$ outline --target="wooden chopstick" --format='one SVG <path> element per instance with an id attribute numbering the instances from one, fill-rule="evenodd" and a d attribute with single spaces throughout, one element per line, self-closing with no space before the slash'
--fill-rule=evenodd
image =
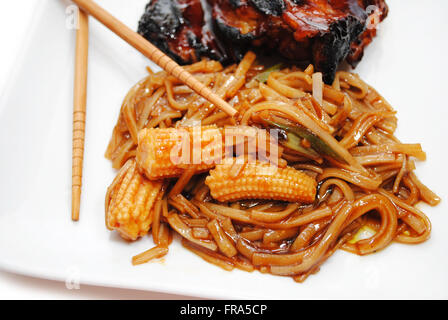
<path id="1" fill-rule="evenodd" d="M 233 116 L 238 112 L 232 106 L 215 94 L 207 87 L 200 82 L 192 75 L 180 66 L 156 47 L 140 35 L 132 30 L 94 2 L 90 0 L 72 0 L 77 5 L 127 42 L 170 74 L 179 79 L 197 93 L 231 116 Z"/>
<path id="2" fill-rule="evenodd" d="M 79 221 L 80 204 L 82 181 L 85 129 L 86 107 L 87 76 L 88 54 L 88 15 L 79 9 L 79 24 L 76 36 L 75 69 L 74 86 L 73 121 L 72 162 L 72 221 Z"/>

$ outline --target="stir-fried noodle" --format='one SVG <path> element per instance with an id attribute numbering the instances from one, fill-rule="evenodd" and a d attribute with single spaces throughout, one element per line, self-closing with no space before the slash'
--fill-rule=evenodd
<path id="1" fill-rule="evenodd" d="M 184 67 L 238 110 L 238 115 L 232 119 L 165 72 L 152 73 L 133 87 L 126 96 L 106 154 L 119 173 L 106 195 L 106 223 L 109 229 L 117 229 L 125 239 L 135 240 L 151 231 L 156 247 L 134 258 L 134 263 L 141 263 L 167 254 L 173 231 L 180 235 L 184 246 L 207 261 L 228 270 L 236 268 L 248 271 L 256 269 L 262 272 L 292 277 L 300 283 L 319 268 L 338 248 L 364 256 L 382 249 L 394 241 L 409 244 L 421 243 L 429 238 L 431 230 L 430 220 L 416 206 L 421 200 L 434 207 L 441 200 L 416 177 L 414 160 L 426 160 L 420 144 L 404 144 L 394 136 L 397 120 L 394 110 L 385 99 L 355 74 L 339 71 L 332 86 L 323 84 L 321 74 L 315 73 L 312 64 L 303 71 L 295 67 L 267 71 L 256 63 L 256 56 L 250 51 L 239 64 L 224 68 L 218 62 L 206 60 Z M 198 126 L 202 126 L 200 150 L 206 149 L 206 142 L 229 130 L 237 131 L 252 128 L 256 131 L 255 156 L 246 145 L 238 153 L 225 151 L 226 159 L 221 161 L 220 153 L 212 153 L 213 162 L 169 164 L 172 132 L 181 129 L 191 135 Z M 267 141 L 279 142 L 275 159 L 266 160 L 273 152 L 270 146 L 264 148 L 258 139 L 262 130 Z M 264 150 L 265 159 L 256 155 Z M 272 166 L 277 172 L 266 174 Z"/>

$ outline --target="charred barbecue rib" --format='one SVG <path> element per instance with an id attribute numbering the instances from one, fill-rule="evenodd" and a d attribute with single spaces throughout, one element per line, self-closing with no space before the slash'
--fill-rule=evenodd
<path id="1" fill-rule="evenodd" d="M 270 52 L 278 52 L 286 58 L 295 61 L 313 63 L 318 71 L 323 72 L 325 83 L 331 83 L 339 64 L 346 59 L 353 67 L 362 59 L 364 49 L 372 40 L 376 33 L 375 25 L 368 26 L 372 20 L 381 21 L 387 16 L 388 8 L 384 0 L 209 0 L 204 4 L 199 0 L 151 0 L 147 6 L 139 24 L 138 32 L 180 63 L 187 64 L 194 62 L 205 56 L 225 63 L 236 62 L 245 51 L 252 47 L 261 47 Z"/>

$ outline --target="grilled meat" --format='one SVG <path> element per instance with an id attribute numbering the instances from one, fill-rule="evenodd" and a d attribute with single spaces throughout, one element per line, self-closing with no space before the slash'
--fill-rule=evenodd
<path id="1" fill-rule="evenodd" d="M 286 58 L 298 62 L 309 62 L 314 64 L 317 70 L 323 72 L 325 83 L 332 83 L 338 65 L 346 59 L 353 67 L 359 62 L 363 55 L 364 48 L 371 42 L 376 33 L 376 27 L 371 21 L 380 22 L 386 17 L 388 10 L 384 0 L 207 0 L 208 4 L 202 4 L 200 0 L 152 0 L 148 5 L 139 25 L 139 32 L 145 37 L 181 63 L 189 63 L 199 60 L 202 55 L 225 62 L 237 61 L 246 49 L 259 46 L 269 52 L 278 52 Z M 211 19 L 204 18 L 211 13 Z"/>
<path id="2" fill-rule="evenodd" d="M 190 64 L 199 60 L 202 56 L 206 56 L 216 60 L 223 61 L 228 60 L 227 55 L 221 44 L 217 39 L 213 32 L 211 23 L 204 20 L 204 11 L 200 0 L 151 0 L 147 5 L 144 13 L 140 20 L 138 30 L 140 34 L 173 58 L 173 59 L 182 64 Z"/>

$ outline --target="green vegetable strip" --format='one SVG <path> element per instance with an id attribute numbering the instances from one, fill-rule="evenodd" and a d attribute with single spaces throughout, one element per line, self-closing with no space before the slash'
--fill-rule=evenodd
<path id="1" fill-rule="evenodd" d="M 283 124 L 277 122 L 266 120 L 270 125 L 274 127 L 280 128 L 288 132 L 292 133 L 301 138 L 309 141 L 311 145 L 312 149 L 313 149 L 318 153 L 322 155 L 328 156 L 340 162 L 347 163 L 342 157 L 338 154 L 324 141 L 312 133 L 308 130 L 300 126 Z"/>
<path id="2" fill-rule="evenodd" d="M 309 148 L 304 148 L 301 144 L 303 139 L 300 137 L 292 133 L 288 132 L 286 133 L 287 137 L 286 141 L 282 142 L 282 144 L 288 148 L 308 157 L 314 160 L 316 160 L 320 158 L 318 153 L 316 153 L 313 149 Z"/>
<path id="3" fill-rule="evenodd" d="M 282 62 L 267 69 L 263 72 L 259 74 L 254 78 L 260 82 L 265 83 L 266 83 L 269 77 L 270 73 L 277 71 L 279 71 L 283 66 Z"/>

